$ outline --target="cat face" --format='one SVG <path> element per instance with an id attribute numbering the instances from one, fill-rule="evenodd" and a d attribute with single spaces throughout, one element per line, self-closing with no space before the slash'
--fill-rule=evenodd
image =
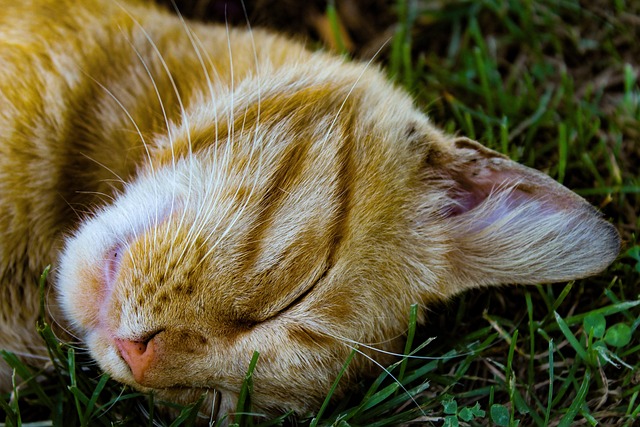
<path id="1" fill-rule="evenodd" d="M 287 87 L 288 93 L 268 90 L 225 113 L 223 106 L 204 105 L 201 109 L 218 110 L 218 122 L 198 111 L 155 142 L 147 165 L 112 204 L 87 220 L 69 242 L 63 255 L 58 280 L 62 305 L 100 365 L 116 379 L 142 389 L 199 391 L 213 389 L 232 400 L 239 390 L 254 350 L 261 354 L 255 373 L 255 404 L 267 410 L 292 408 L 302 412 L 318 407 L 349 353 L 357 343 L 375 343 L 381 350 L 394 350 L 406 326 L 407 308 L 414 302 L 422 303 L 437 291 L 434 273 L 425 265 L 414 271 L 406 263 L 419 264 L 416 238 L 411 230 L 413 188 L 420 179 L 419 172 L 424 152 L 422 141 L 432 129 L 403 94 L 387 89 L 396 102 L 382 116 L 407 122 L 398 128 L 379 123 L 366 105 L 367 92 L 348 94 L 352 86 L 323 83 L 315 87 Z M 352 364 L 351 379 L 370 368 L 364 356 Z M 407 108 L 402 114 L 393 114 L 399 106 Z M 433 264 L 444 263 L 439 255 Z"/>
<path id="2" fill-rule="evenodd" d="M 275 71 L 263 66 L 261 75 L 247 77 L 235 87 L 218 89 L 215 96 L 196 96 L 180 119 L 147 143 L 148 154 L 135 176 L 113 202 L 86 219 L 67 243 L 60 260 L 57 287 L 66 315 L 102 368 L 121 382 L 185 403 L 196 399 L 204 390 L 217 390 L 219 416 L 232 409 L 253 353 L 260 354 L 254 377 L 253 403 L 266 413 L 292 409 L 300 413 L 317 409 L 352 349 L 361 346 L 336 395 L 373 366 L 368 358 L 387 363 L 377 350 L 397 351 L 400 337 L 406 329 L 410 304 L 425 305 L 472 287 L 509 283 L 538 283 L 571 279 L 596 273 L 614 260 L 619 244 L 617 233 L 583 200 L 544 175 L 517 164 L 475 142 L 444 135 L 376 70 L 319 54 Z"/>

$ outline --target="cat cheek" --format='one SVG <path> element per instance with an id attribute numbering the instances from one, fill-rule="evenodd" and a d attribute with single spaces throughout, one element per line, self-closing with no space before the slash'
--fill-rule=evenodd
<path id="1" fill-rule="evenodd" d="M 60 266 L 56 284 L 60 301 L 66 316 L 80 331 L 87 331 L 100 327 L 103 320 L 101 313 L 105 301 L 112 291 L 114 280 L 119 271 L 123 251 L 108 235 L 102 228 L 93 224 L 88 224 L 75 236 L 67 241 L 65 249 L 59 261 Z"/>
<path id="2" fill-rule="evenodd" d="M 98 315 L 98 307 L 100 307 L 104 295 L 103 288 L 104 283 L 100 274 L 90 265 L 86 265 L 79 260 L 79 267 L 75 269 L 73 279 L 69 280 L 62 294 L 62 303 L 68 317 L 75 324 L 85 330 L 89 330 L 98 327 L 100 323 L 100 319 Z"/>

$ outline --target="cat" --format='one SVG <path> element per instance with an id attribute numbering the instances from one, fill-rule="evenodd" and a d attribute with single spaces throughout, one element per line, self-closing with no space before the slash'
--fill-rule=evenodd
<path id="1" fill-rule="evenodd" d="M 388 81 L 378 67 L 308 50 L 302 44 L 256 28 L 252 31 L 188 22 L 154 5 L 135 0 L 30 0 L 19 2 L 1 0 L 0 29 L 0 346 L 38 365 L 47 355 L 32 326 L 39 314 L 37 278 L 48 263 L 53 264 L 46 313 L 62 335 L 82 342 L 101 368 L 118 381 L 178 403 L 192 403 L 207 389 L 216 418 L 232 412 L 252 353 L 260 352 L 254 376 L 253 405 L 268 415 L 291 409 L 300 414 L 317 410 L 351 350 L 358 344 L 368 344 L 350 365 L 334 396 L 343 395 L 354 381 L 376 368 L 369 358 L 385 364 L 391 360 L 380 351 L 398 352 L 407 327 L 409 306 L 418 303 L 422 322 L 425 307 L 471 288 L 514 283 L 531 284 L 564 281 L 596 274 L 613 262 L 621 246 L 617 231 L 587 202 L 546 175 L 512 161 L 472 140 L 439 131 L 403 91 Z M 1 365 L 0 389 L 11 388 L 11 370 Z"/>

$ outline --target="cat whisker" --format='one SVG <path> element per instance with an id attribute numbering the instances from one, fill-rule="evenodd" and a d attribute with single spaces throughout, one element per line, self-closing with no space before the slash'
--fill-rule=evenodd
<path id="1" fill-rule="evenodd" d="M 111 404 L 102 408 L 101 413 L 102 414 L 109 412 L 118 402 L 123 395 L 124 395 L 126 389 L 123 385 L 120 390 L 120 392 L 117 397 L 111 400 Z M 141 402 L 138 402 L 138 406 L 144 411 L 146 408 L 143 407 Z M 154 425 L 156 425 L 158 421 L 154 420 Z M 148 411 L 147 413 L 147 419 L 149 416 Z"/>
<path id="2" fill-rule="evenodd" d="M 241 207 L 236 213 L 224 231 L 219 236 L 217 240 L 203 256 L 198 263 L 197 266 L 201 265 L 215 250 L 217 247 L 232 230 L 235 224 L 242 216 L 248 205 L 257 186 L 258 176 L 260 176 L 261 168 L 261 161 L 259 164 L 259 168 L 253 181 L 253 184 Z M 204 244 L 210 240 L 217 230 L 214 228 L 209 234 L 202 244 Z M 236 190 L 233 199 L 235 200 L 241 188 L 241 184 Z M 243 183 L 248 172 L 246 172 L 242 181 Z M 221 218 L 225 216 L 222 214 Z"/>
<path id="3" fill-rule="evenodd" d="M 497 344 L 491 344 L 476 350 L 465 352 L 456 353 L 455 355 L 435 356 L 420 356 L 416 355 L 391 352 L 377 348 L 373 345 L 392 341 L 393 340 L 399 338 L 405 334 L 398 335 L 382 342 L 378 343 L 369 343 L 367 344 L 337 335 L 330 334 L 325 331 L 324 333 L 329 336 L 340 341 L 366 348 L 377 352 L 383 354 L 401 358 L 425 360 L 440 360 L 444 361 L 459 357 L 465 357 L 473 355 L 480 351 L 490 348 Z M 419 347 L 422 348 L 430 344 L 438 338 L 436 337 L 430 337 L 421 343 Z"/>
<path id="4" fill-rule="evenodd" d="M 262 150 L 260 150 L 260 157 L 258 166 L 258 170 L 255 175 L 251 189 L 243 204 L 231 220 L 225 231 L 221 233 L 216 241 L 199 261 L 198 266 L 208 258 L 231 230 L 235 224 L 243 214 L 255 190 L 260 174 L 262 163 Z M 233 118 L 235 96 L 234 85 L 233 56 L 228 22 L 226 23 L 227 39 L 227 47 L 229 56 L 231 81 L 230 98 L 230 108 L 228 118 L 228 126 L 230 130 L 228 136 L 228 146 L 231 147 L 235 130 L 235 121 Z M 262 140 L 258 136 L 260 105 L 258 101 L 258 109 L 253 142 L 247 163 L 250 164 L 253 160 L 254 154 Z M 250 171 L 245 170 L 242 179 L 235 192 L 232 200 L 236 200 L 239 193 Z M 201 245 L 207 244 L 217 229 L 216 225 Z M 244 133 L 245 120 L 243 120 L 240 132 L 240 138 Z M 221 219 L 227 216 L 225 211 L 220 217 Z M 245 119 L 247 114 L 247 109 L 245 109 Z M 202 228 L 206 225 L 203 220 Z M 228 210 L 233 206 L 230 204 Z M 257 53 L 255 59 L 257 63 Z"/>
<path id="5" fill-rule="evenodd" d="M 123 7 L 123 9 L 140 30 L 154 51 L 170 82 L 177 101 L 178 102 L 184 123 L 187 128 L 189 127 L 188 117 L 186 111 L 181 95 L 171 71 L 160 50 L 149 33 L 139 21 L 127 11 Z M 188 147 L 191 148 L 191 143 Z"/>
<path id="6" fill-rule="evenodd" d="M 217 71 L 206 49 L 202 48 L 202 43 L 188 25 L 174 1 L 172 1 L 173 6 L 180 20 L 186 34 L 197 57 L 203 72 L 212 102 L 216 98 L 213 83 L 210 77 L 209 71 L 203 59 L 203 51 L 206 56 L 209 64 L 215 76 L 219 78 Z M 217 142 L 218 134 L 218 113 L 216 103 L 213 103 L 213 110 L 215 130 L 215 137 Z M 202 227 L 194 236 L 195 221 L 191 226 L 187 236 L 187 240 L 195 240 L 195 236 L 200 235 Z M 211 195 L 212 203 L 204 203 L 208 212 L 215 210 L 215 203 L 213 203 L 217 198 L 218 194 Z M 181 255 L 180 254 L 178 264 L 184 256 L 186 250 L 193 245 L 187 245 Z M 218 144 L 214 144 L 214 157 L 217 163 L 217 152 Z M 216 189 L 218 193 L 222 186 L 210 186 Z M 179 228 L 182 226 L 182 221 L 187 210 L 184 211 Z M 205 221 L 202 222 L 204 227 Z M 198 212 L 202 211 L 199 208 Z M 208 213 L 205 217 L 207 219 Z"/>
<path id="7" fill-rule="evenodd" d="M 225 144 L 223 156 L 220 160 L 218 154 L 219 125 L 218 104 L 216 100 L 215 92 L 212 86 L 211 80 L 207 74 L 207 79 L 211 100 L 209 103 L 212 108 L 214 119 L 214 141 L 216 142 L 213 146 L 214 153 L 213 158 L 213 166 L 215 173 L 209 174 L 209 188 L 214 190 L 207 193 L 207 199 L 202 202 L 205 208 L 203 218 L 201 225 L 195 235 L 192 233 L 195 228 L 197 221 L 193 222 L 189 235 L 193 239 L 200 235 L 207 223 L 210 215 L 215 212 L 223 189 L 226 177 L 223 170 L 230 164 L 230 153 L 232 148 L 230 143 Z M 217 69 L 207 49 L 205 49 L 197 34 L 192 32 L 190 38 L 193 44 L 195 41 L 201 49 L 198 51 L 203 53 L 217 81 L 222 81 Z M 221 220 L 212 229 L 217 230 Z M 204 212 L 200 208 L 197 212 Z M 198 58 L 202 62 L 202 56 Z"/>
<path id="8" fill-rule="evenodd" d="M 130 122 L 135 129 L 140 138 L 145 150 L 146 155 L 148 160 L 151 173 L 155 175 L 155 172 L 149 146 L 145 138 L 143 133 L 140 128 L 131 114 L 120 100 L 116 97 L 114 93 L 110 90 L 103 84 L 91 76 L 85 73 L 89 79 L 90 79 L 96 84 L 112 98 L 121 109 L 127 117 Z M 132 226 L 132 232 L 135 232 L 133 225 Z"/>
<path id="9" fill-rule="evenodd" d="M 357 86 L 364 75 L 385 47 L 390 42 L 391 38 L 388 38 L 380 47 L 371 58 L 367 61 L 365 65 L 360 72 L 360 73 L 351 86 L 337 112 L 331 124 L 327 130 L 325 139 L 323 140 L 322 145 L 324 146 L 329 139 L 331 135 L 332 131 L 336 124 L 338 119 L 346 104 L 351 95 Z"/>
<path id="10" fill-rule="evenodd" d="M 60 322 L 50 313 L 51 323 L 51 331 L 53 335 L 59 342 L 63 342 L 66 346 L 73 347 L 79 349 L 83 349 L 84 351 L 88 351 L 84 345 L 85 345 L 81 337 L 79 336 L 68 327 L 66 327 Z M 56 331 L 58 329 L 63 332 L 66 336 L 63 338 L 60 337 Z M 74 341 L 67 340 L 67 337 L 71 337 Z"/>
<path id="11" fill-rule="evenodd" d="M 426 356 L 421 356 L 409 354 L 405 354 L 387 351 L 376 347 L 372 345 L 369 345 L 352 340 L 342 337 L 334 337 L 346 343 L 352 344 L 372 350 L 378 353 L 392 356 L 402 358 L 424 360 L 448 360 L 452 358 L 447 356 L 438 357 Z M 428 345 L 432 342 L 438 338 L 436 337 L 430 337 L 421 345 L 424 346 Z M 462 356 L 464 355 L 460 354 L 455 357 Z"/>
<path id="12" fill-rule="evenodd" d="M 83 217 L 83 213 L 82 211 L 75 207 L 67 200 L 67 198 L 60 194 L 60 196 L 64 202 L 73 212 L 73 213 L 78 221 L 81 221 Z M 84 212 L 85 216 L 87 212 Z"/>
<path id="13" fill-rule="evenodd" d="M 199 410 L 197 416 L 200 420 L 207 420 L 209 426 L 213 426 L 216 425 L 216 418 L 219 411 L 220 394 L 217 390 L 208 388 L 204 391 L 204 395 L 203 401 L 200 408 L 205 410 L 203 411 Z"/>
<path id="14" fill-rule="evenodd" d="M 204 73 L 212 100 L 215 100 L 215 96 L 212 83 L 207 69 L 202 58 L 202 56 L 195 42 L 193 33 L 188 27 L 180 14 L 180 19 L 191 44 L 195 51 Z M 196 241 L 197 236 L 201 234 L 202 230 L 207 223 L 208 214 L 205 215 L 199 230 L 194 233 L 195 228 L 197 221 L 193 222 L 187 235 L 188 240 L 192 240 L 191 244 L 186 245 L 178 259 L 178 264 L 182 260 L 187 250 L 193 247 Z M 233 69 L 233 57 L 230 42 L 228 22 L 226 27 L 227 35 L 227 43 L 230 63 L 231 109 L 233 111 L 234 100 L 233 97 L 234 92 L 233 89 L 234 82 Z M 216 142 L 218 139 L 218 115 L 217 106 L 214 102 L 215 134 Z M 233 133 L 233 120 L 231 116 L 228 117 L 228 128 L 231 129 L 227 146 L 230 146 L 231 136 Z M 217 73 L 216 68 L 211 60 L 210 56 L 206 53 L 206 49 L 203 49 L 214 73 L 219 77 Z M 206 212 L 212 212 L 215 207 L 214 199 L 207 207 Z M 179 229 L 182 226 L 186 213 L 186 208 L 180 222 Z M 217 148 L 218 144 L 215 144 L 216 162 L 217 166 Z M 187 135 L 190 139 L 189 127 L 187 122 Z M 191 174 L 194 169 L 190 168 Z M 177 8 L 174 3 L 174 8 Z M 204 199 L 203 203 L 207 202 Z M 217 186 L 214 187 L 221 188 Z"/>
<path id="15" fill-rule="evenodd" d="M 201 42 L 197 43 L 196 44 L 197 36 L 187 23 L 174 0 L 170 1 L 174 9 L 192 46 L 200 64 L 209 92 L 211 99 L 215 99 L 215 93 L 213 87 L 213 83 L 210 77 L 208 69 L 203 58 L 203 51 L 206 55 L 206 49 L 201 49 L 202 45 Z M 214 121 L 217 121 L 217 116 L 214 116 Z M 210 65 L 211 63 L 210 57 L 208 58 Z M 216 68 L 212 66 L 214 73 Z"/>
<path id="16" fill-rule="evenodd" d="M 262 85 L 260 79 L 260 72 L 258 64 L 257 52 L 252 30 L 251 32 L 251 38 L 258 83 L 258 90 L 257 94 L 258 98 L 255 125 L 252 131 L 253 138 L 247 164 L 249 165 L 253 161 L 255 153 L 259 153 L 257 169 L 254 174 L 253 183 L 250 190 L 243 203 L 227 226 L 225 231 L 221 233 L 217 240 L 205 254 L 200 261 L 198 265 L 205 261 L 211 255 L 218 245 L 231 230 L 236 223 L 243 215 L 256 189 L 259 178 L 262 174 L 264 149 L 263 138 L 259 135 L 261 112 L 261 91 Z M 232 200 L 236 200 L 238 194 L 250 172 L 250 168 L 246 168 Z M 240 138 L 244 134 L 247 114 L 247 106 L 245 113 L 240 132 Z M 208 242 L 218 227 L 214 227 L 205 241 Z M 232 56 L 230 42 L 230 40 L 228 44 L 230 57 Z M 226 217 L 226 213 L 220 216 L 221 218 Z M 232 107 L 231 112 L 235 111 Z M 228 33 L 228 24 L 227 26 L 227 35 Z M 233 130 L 229 137 L 233 134 Z"/>
<path id="17" fill-rule="evenodd" d="M 82 345 L 72 344 L 71 344 L 67 342 L 64 343 L 65 347 L 73 349 L 76 355 L 80 355 L 84 356 L 86 355 L 90 355 L 90 353 L 88 349 Z M 88 360 L 86 364 L 84 362 L 83 365 L 90 366 L 98 366 L 96 361 L 92 360 Z"/>
<path id="18" fill-rule="evenodd" d="M 210 407 L 211 407 L 209 418 L 209 426 L 211 426 L 215 425 L 216 419 L 215 419 L 219 411 L 220 394 L 216 390 L 212 390 L 211 392 L 212 394 Z"/>
<path id="19" fill-rule="evenodd" d="M 52 309 L 52 307 L 57 308 L 57 303 L 54 302 L 50 303 L 51 299 L 55 299 L 53 295 L 54 291 L 53 287 L 47 285 L 46 290 L 44 298 L 44 310 L 46 310 L 46 314 L 51 323 L 55 328 L 51 327 L 51 331 L 56 339 L 61 342 L 65 342 L 65 344 L 69 344 L 67 342 L 59 337 L 56 332 L 56 328 L 58 328 L 62 331 L 68 336 L 73 338 L 76 340 L 81 341 L 81 338 L 74 334 L 69 328 L 65 326 L 64 322 L 59 322 L 56 316 L 56 311 Z M 56 267 L 52 267 L 49 273 L 50 274 L 56 271 Z M 45 313 L 40 313 L 41 316 L 45 316 Z"/>
<path id="20" fill-rule="evenodd" d="M 104 193 L 105 192 L 91 191 L 77 191 L 77 194 L 82 194 L 99 196 L 99 197 L 104 200 L 112 201 L 112 202 L 116 200 L 116 197 L 110 194 Z"/>
<path id="21" fill-rule="evenodd" d="M 130 212 L 125 211 L 124 216 L 128 225 L 129 230 L 130 230 L 128 234 L 124 236 L 120 233 L 116 232 L 112 232 L 112 237 L 117 241 L 117 245 L 122 248 L 128 256 L 135 270 L 136 263 L 132 253 L 127 249 L 131 242 L 129 240 L 131 236 L 136 236 L 139 228 L 136 224 L 136 220 L 132 216 Z M 107 260 L 106 258 L 101 261 L 106 262 Z"/>
<path id="22" fill-rule="evenodd" d="M 209 222 L 210 216 L 218 209 L 224 183 L 223 169 L 228 166 L 229 161 L 228 158 L 229 149 L 225 148 L 225 152 L 224 160 L 221 165 L 216 161 L 214 165 L 219 174 L 209 174 L 209 184 L 208 188 L 214 190 L 208 192 L 205 199 L 201 203 L 201 208 L 196 211 L 202 215 L 195 220 L 190 228 L 187 241 L 191 240 L 181 255 L 181 257 L 185 255 L 186 251 L 192 249 L 198 236 L 202 235 L 203 230 L 209 226 Z M 216 233 L 225 215 L 220 215 L 216 223 L 211 228 L 209 236 L 203 241 L 204 245 L 212 235 Z"/>
<path id="23" fill-rule="evenodd" d="M 157 101 L 158 101 L 167 133 L 166 133 L 169 140 L 171 156 L 172 156 L 172 165 L 175 173 L 175 153 L 173 137 L 169 120 L 166 108 L 156 81 L 148 65 L 139 51 L 130 39 L 128 40 L 131 47 L 135 53 L 144 69 L 153 87 Z M 154 243 L 157 243 L 157 227 L 159 222 L 158 217 L 158 208 L 157 205 L 155 209 L 154 236 Z M 152 163 L 151 157 L 149 155 L 149 163 L 152 174 L 155 174 L 155 169 Z M 156 200 L 160 197 L 158 195 L 159 191 L 157 186 L 154 187 Z M 175 197 L 175 192 L 172 188 L 172 204 Z"/>
<path id="24" fill-rule="evenodd" d="M 357 345 L 355 346 L 351 346 L 347 344 L 347 346 L 370 361 L 381 369 L 404 391 L 407 396 L 421 413 L 424 417 L 428 416 L 421 406 L 414 397 L 407 389 L 387 368 L 370 356 L 363 352 L 359 350 Z"/>
<path id="25" fill-rule="evenodd" d="M 11 348 L 4 348 L 3 350 L 9 351 L 15 355 L 25 359 L 42 360 L 48 361 L 50 357 L 39 354 L 36 354 L 31 352 L 27 352 L 15 351 L 11 350 Z M 46 347 L 41 347 L 39 348 L 45 351 L 46 351 Z"/>
<path id="26" fill-rule="evenodd" d="M 190 128 L 189 118 L 181 95 L 171 71 L 160 50 L 149 33 L 139 21 L 123 8 L 127 14 L 141 31 L 154 51 L 163 68 L 175 94 L 179 107 L 183 124 L 186 129 Z M 192 144 L 190 132 L 186 133 L 188 145 L 188 155 L 190 162 L 193 162 L 192 151 Z M 191 195 L 192 185 L 192 172 L 189 178 L 189 184 L 187 197 L 185 203 L 188 207 Z M 171 212 L 174 212 L 175 194 L 174 192 L 172 195 L 172 201 Z M 175 166 L 175 157 L 172 143 L 172 150 L 173 162 Z M 170 248 L 170 253 L 173 253 L 173 243 Z M 185 209 L 181 223 L 181 225 L 186 211 Z M 171 132 L 169 129 L 168 133 L 170 136 Z M 166 234 L 164 238 L 168 238 Z M 153 251 L 148 251 L 146 252 L 150 253 Z"/>
<path id="27" fill-rule="evenodd" d="M 125 181 L 120 175 L 104 164 L 84 153 L 80 153 L 80 155 L 91 161 L 95 163 L 109 172 L 116 178 L 116 182 L 125 183 Z"/>
<path id="28" fill-rule="evenodd" d="M 151 155 L 144 135 L 135 120 L 131 114 L 123 104 L 115 95 L 112 91 L 111 91 L 103 84 L 85 72 L 85 75 L 97 85 L 110 97 L 114 100 L 118 106 L 125 114 L 130 122 L 134 127 L 136 132 L 139 136 L 142 143 L 145 148 L 146 154 L 152 169 Z M 90 156 L 89 159 L 94 160 L 90 158 Z"/>
<path id="29" fill-rule="evenodd" d="M 67 338 L 63 339 L 56 334 L 56 329 L 60 329 L 66 336 L 71 337 L 79 343 L 82 343 L 82 338 L 77 335 L 69 328 L 65 326 L 62 322 L 58 321 L 54 313 L 51 309 L 52 304 L 48 304 L 44 307 L 46 307 L 49 317 L 51 320 L 51 330 L 54 336 L 58 341 L 63 342 L 67 345 L 69 345 L 73 342 L 69 342 Z"/>

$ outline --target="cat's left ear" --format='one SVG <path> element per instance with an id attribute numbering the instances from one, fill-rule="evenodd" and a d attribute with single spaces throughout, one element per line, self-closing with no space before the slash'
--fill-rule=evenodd
<path id="1" fill-rule="evenodd" d="M 467 287 L 512 283 L 531 284 L 571 280 L 595 274 L 607 267 L 617 257 L 621 241 L 616 230 L 585 200 L 543 173 L 519 164 L 467 138 L 457 138 L 438 156 L 434 156 L 425 163 L 425 184 L 443 189 L 446 195 L 440 201 L 438 216 L 444 221 L 444 229 L 451 244 L 447 258 L 452 265 L 449 281 L 457 284 L 446 293 L 455 293 Z"/>

